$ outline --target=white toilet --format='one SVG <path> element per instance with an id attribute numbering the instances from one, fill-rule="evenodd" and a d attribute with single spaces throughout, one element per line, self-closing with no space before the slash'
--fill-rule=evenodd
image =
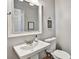
<path id="1" fill-rule="evenodd" d="M 47 50 L 49 52 L 53 55 L 55 59 L 70 59 L 70 55 L 66 52 L 61 50 L 56 50 L 56 37 L 52 37 L 54 38 L 45 39 L 45 42 L 50 43 L 50 45 Z"/>

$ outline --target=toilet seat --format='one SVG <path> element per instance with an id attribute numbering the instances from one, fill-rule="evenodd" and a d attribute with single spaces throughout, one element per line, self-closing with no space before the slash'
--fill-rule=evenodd
<path id="1" fill-rule="evenodd" d="M 55 57 L 61 59 L 70 59 L 70 56 L 67 52 L 59 50 L 57 50 L 52 53 L 51 54 Z"/>

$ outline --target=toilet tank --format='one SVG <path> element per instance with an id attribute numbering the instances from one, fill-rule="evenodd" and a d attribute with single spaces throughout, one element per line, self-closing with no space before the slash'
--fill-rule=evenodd
<path id="1" fill-rule="evenodd" d="M 52 38 L 45 39 L 45 42 L 50 43 L 50 45 L 47 49 L 48 52 L 53 52 L 56 48 L 56 37 L 52 37 Z"/>

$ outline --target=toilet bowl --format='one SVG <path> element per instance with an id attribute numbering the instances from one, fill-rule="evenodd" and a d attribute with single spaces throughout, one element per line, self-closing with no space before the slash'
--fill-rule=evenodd
<path id="1" fill-rule="evenodd" d="M 56 37 L 52 37 L 54 38 L 45 39 L 45 42 L 50 43 L 50 45 L 47 50 L 49 52 L 53 55 L 54 59 L 70 59 L 70 55 L 66 52 L 61 50 L 56 50 Z"/>
<path id="2" fill-rule="evenodd" d="M 54 50 L 56 51 L 50 53 L 54 56 L 55 59 L 70 59 L 70 55 L 66 52 L 61 50 Z"/>

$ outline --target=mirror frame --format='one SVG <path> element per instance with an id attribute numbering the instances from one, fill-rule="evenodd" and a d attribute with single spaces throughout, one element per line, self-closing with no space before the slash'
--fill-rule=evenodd
<path id="1" fill-rule="evenodd" d="M 26 32 L 18 33 L 14 34 L 13 31 L 13 22 L 12 24 L 12 28 L 11 33 L 8 34 L 8 38 L 17 37 L 30 35 L 35 35 L 43 33 L 42 32 L 42 10 L 43 6 L 39 3 L 32 3 L 35 5 L 39 6 L 39 30 L 37 31 Z M 13 20 L 14 8 L 14 0 L 13 0 L 12 7 L 13 7 L 12 10 L 12 15 L 11 13 L 12 17 L 11 22 Z"/>

